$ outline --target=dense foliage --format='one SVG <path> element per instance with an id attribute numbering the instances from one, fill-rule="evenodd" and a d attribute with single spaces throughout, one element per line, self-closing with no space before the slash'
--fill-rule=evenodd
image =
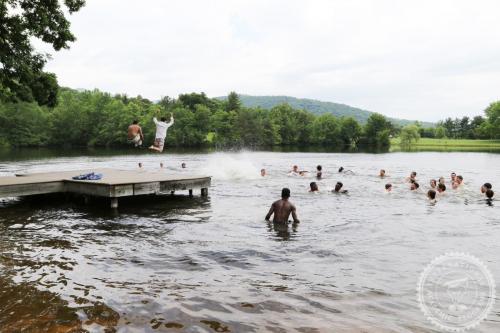
<path id="1" fill-rule="evenodd" d="M 389 146 L 389 137 L 394 131 L 392 124 L 382 115 L 372 114 L 363 128 L 354 118 L 345 117 L 339 118 L 329 114 L 315 115 L 307 111 L 293 108 L 286 104 L 278 105 L 269 110 L 243 107 L 237 94 L 231 93 L 227 101 L 209 98 L 203 93 L 182 94 L 176 99 L 165 97 L 156 103 L 140 97 L 130 98 L 124 95 L 112 95 L 98 91 L 79 91 L 63 88 L 59 92 L 57 107 L 51 108 L 41 106 L 34 103 L 0 103 L 0 145 L 23 146 L 63 145 L 84 146 L 103 146 L 126 145 L 126 128 L 135 119 L 139 120 L 148 143 L 154 139 L 155 126 L 152 120 L 153 116 L 174 114 L 176 124 L 168 130 L 167 145 L 184 147 L 208 145 L 219 147 L 240 147 L 290 145 L 324 145 L 333 146 L 354 145 L 361 143 L 382 146 Z"/>
<path id="2" fill-rule="evenodd" d="M 486 117 L 480 116 L 475 116 L 473 119 L 466 116 L 454 119 L 450 118 L 438 122 L 436 127 L 432 128 L 424 128 L 419 125 L 419 132 L 422 137 L 443 139 L 441 138 L 460 139 L 495 139 L 499 138 L 500 126 L 497 122 L 500 107 L 500 103 L 496 102 L 491 104 L 485 111 Z"/>
<path id="3" fill-rule="evenodd" d="M 23 101 L 36 102 L 40 105 L 54 106 L 57 100 L 56 98 L 58 87 L 55 74 L 43 72 L 43 68 L 49 56 L 35 51 L 32 45 L 32 40 L 37 39 L 49 44 L 57 51 L 63 48 L 68 48 L 68 43 L 76 40 L 69 28 L 70 22 L 66 19 L 64 9 L 70 14 L 79 10 L 84 4 L 85 0 L 64 0 L 65 8 L 60 1 L 48 0 L 1 0 L 0 8 L 0 101 L 9 102 L 18 102 Z"/>

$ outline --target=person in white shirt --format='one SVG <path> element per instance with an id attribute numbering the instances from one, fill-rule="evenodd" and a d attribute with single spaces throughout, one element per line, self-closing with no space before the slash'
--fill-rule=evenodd
<path id="1" fill-rule="evenodd" d="M 156 131 L 155 140 L 152 146 L 149 147 L 150 150 L 153 150 L 157 152 L 162 152 L 164 148 L 164 143 L 167 133 L 167 129 L 174 124 L 174 120 L 173 113 L 171 113 L 171 115 L 170 122 L 167 123 L 165 117 L 161 117 L 159 122 L 154 116 L 153 120 L 156 126 Z"/>

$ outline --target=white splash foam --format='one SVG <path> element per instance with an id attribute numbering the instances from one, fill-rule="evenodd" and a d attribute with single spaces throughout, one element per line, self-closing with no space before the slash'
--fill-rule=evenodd
<path id="1" fill-rule="evenodd" d="M 261 177 L 259 170 L 245 154 L 239 154 L 235 155 L 231 154 L 218 153 L 210 156 L 205 167 L 203 168 L 203 172 L 215 178 L 224 180 L 239 179 L 257 179 Z"/>

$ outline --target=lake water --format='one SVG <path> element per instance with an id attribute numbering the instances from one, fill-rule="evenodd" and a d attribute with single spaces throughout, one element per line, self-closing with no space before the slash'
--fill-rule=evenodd
<path id="1" fill-rule="evenodd" d="M 142 161 L 146 170 L 158 170 L 160 162 L 165 162 L 167 174 L 200 173 L 214 176 L 208 198 L 182 196 L 121 202 L 118 212 L 110 210 L 105 203 L 96 202 L 88 206 L 58 198 L 49 201 L 10 199 L 0 199 L 0 332 L 255 332 L 440 332 L 420 311 L 416 290 L 419 275 L 435 257 L 451 251 L 467 252 L 482 260 L 488 267 L 496 281 L 500 283 L 500 201 L 487 203 L 479 192 L 481 183 L 490 182 L 500 196 L 500 153 L 446 153 L 438 152 L 367 154 L 272 152 L 134 154 L 129 151 L 108 156 L 106 152 L 85 156 L 64 156 L 60 153 L 44 154 L 5 154 L 0 156 L 0 177 L 16 173 L 106 167 L 133 169 Z M 265 222 L 264 217 L 271 203 L 279 198 L 282 187 L 290 187 L 301 223 L 284 227 Z M 448 183 L 451 170 L 463 175 L 465 184 L 461 190 L 451 191 L 432 206 L 424 196 L 430 179 L 445 176 Z M 312 171 L 317 164 L 322 164 L 325 178 L 318 182 L 321 194 L 308 193 L 309 182 L 314 178 L 288 177 L 287 172 L 293 164 Z M 499 332 L 500 308 L 497 302 L 489 316 L 474 332 Z M 414 169 L 423 191 L 410 192 L 404 178 Z M 336 195 L 328 191 L 340 180 L 350 194 Z M 385 182 L 392 182 L 394 190 L 391 194 L 384 193 Z M 337 174 L 340 166 L 352 170 L 355 174 Z M 385 180 L 377 177 L 380 168 L 386 169 L 388 176 Z M 266 168 L 270 176 L 259 177 L 259 168 Z M 180 169 L 181 162 L 187 162 L 187 172 Z"/>

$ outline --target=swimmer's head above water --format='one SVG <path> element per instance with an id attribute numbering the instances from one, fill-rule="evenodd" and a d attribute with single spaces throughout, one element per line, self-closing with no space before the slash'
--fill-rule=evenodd
<path id="1" fill-rule="evenodd" d="M 387 192 L 391 192 L 392 190 L 392 184 L 389 183 L 385 185 L 385 189 Z"/>
<path id="2" fill-rule="evenodd" d="M 381 169 L 379 173 L 379 175 L 381 178 L 385 177 L 385 173 L 387 172 L 383 169 Z"/>
<path id="3" fill-rule="evenodd" d="M 488 190 L 491 190 L 492 188 L 492 187 L 491 183 L 484 183 L 481 187 L 481 193 L 485 194 L 484 193 Z"/>
<path id="4" fill-rule="evenodd" d="M 340 173 L 344 171 L 344 168 L 341 166 L 338 170 L 339 174 Z"/>
<path id="5" fill-rule="evenodd" d="M 437 187 L 437 192 L 442 193 L 446 191 L 446 185 L 443 183 L 439 183 Z"/>
<path id="6" fill-rule="evenodd" d="M 436 196 L 436 191 L 432 189 L 430 189 L 427 193 L 427 197 L 431 200 L 435 200 Z"/>
<path id="7" fill-rule="evenodd" d="M 417 190 L 419 188 L 419 184 L 416 182 L 412 182 L 410 188 L 412 191 Z"/>
<path id="8" fill-rule="evenodd" d="M 318 186 L 316 182 L 311 182 L 310 185 L 310 192 L 318 192 L 319 190 Z"/>
<path id="9" fill-rule="evenodd" d="M 260 173 L 262 177 L 266 176 L 266 169 L 262 168 L 260 171 Z"/>
<path id="10" fill-rule="evenodd" d="M 340 182 L 337 182 L 333 191 L 333 192 L 340 193 L 346 193 L 349 191 L 345 190 L 342 190 L 343 184 L 343 183 L 339 181 Z"/>

